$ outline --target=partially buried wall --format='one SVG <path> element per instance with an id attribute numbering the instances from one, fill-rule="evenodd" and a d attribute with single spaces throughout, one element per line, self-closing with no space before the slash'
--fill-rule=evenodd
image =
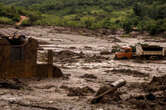
<path id="1" fill-rule="evenodd" d="M 37 64 L 37 69 L 36 74 L 37 72 L 38 77 L 42 78 L 46 78 L 46 77 L 50 78 L 57 77 L 55 78 L 60 77 L 64 76 L 63 75 L 62 71 L 57 67 L 53 65 L 53 51 L 52 50 L 48 50 L 48 55 L 47 53 L 48 57 L 47 55 L 48 59 L 46 60 L 48 60 L 47 64 Z"/>
<path id="2" fill-rule="evenodd" d="M 28 41 L 21 45 L 11 45 L 8 41 L 7 39 L 0 39 L 0 73 L 0 78 L 20 78 L 18 77 L 25 78 L 30 78 L 36 74 L 36 66 L 37 54 L 37 50 L 38 44 L 36 40 L 30 38 Z"/>
<path id="3" fill-rule="evenodd" d="M 37 64 L 37 54 L 38 44 L 37 40 L 30 38 L 27 40 L 23 41 L 23 43 L 19 44 L 20 42 L 15 39 L 9 40 L 11 39 L 4 37 L 6 38 L 0 38 L 0 79 L 13 78 L 31 78 L 35 77 L 44 78 L 59 77 L 63 76 L 63 74 L 60 69 L 53 65 L 53 54 L 51 50 L 48 51 L 48 64 Z"/>
<path id="4" fill-rule="evenodd" d="M 56 78 L 64 76 L 63 75 L 63 74 L 61 70 L 57 67 L 49 64 L 37 64 L 37 72 L 36 72 L 38 76 L 36 77 L 43 78 L 48 78 L 46 77 L 51 78 L 56 77 Z"/>

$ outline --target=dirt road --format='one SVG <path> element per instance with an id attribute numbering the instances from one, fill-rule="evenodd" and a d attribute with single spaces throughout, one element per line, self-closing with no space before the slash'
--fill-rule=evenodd
<path id="1" fill-rule="evenodd" d="M 54 51 L 54 64 L 60 67 L 65 75 L 65 78 L 56 79 L 52 79 L 24 80 L 23 82 L 27 83 L 31 90 L 24 89 L 20 90 L 0 89 L 0 109 L 5 110 L 68 110 L 136 110 L 141 108 L 136 107 L 131 104 L 124 102 L 132 96 L 142 94 L 144 94 L 142 87 L 142 83 L 143 84 L 151 81 L 153 76 L 159 76 L 166 75 L 166 60 L 157 60 L 153 61 L 147 60 L 113 60 L 114 55 L 111 51 L 113 46 L 119 46 L 133 45 L 137 43 L 142 42 L 161 45 L 166 47 L 166 39 L 160 37 L 140 36 L 133 37 L 127 38 L 120 35 L 110 35 L 102 37 L 94 37 L 81 35 L 77 33 L 72 33 L 69 31 L 58 32 L 54 27 L 29 27 L 21 29 L 16 29 L 11 27 L 5 28 L 0 28 L 0 32 L 13 32 L 17 31 L 25 34 L 29 37 L 32 37 L 38 39 L 40 43 L 40 48 L 38 62 L 43 64 L 45 58 L 44 54 L 46 50 L 51 49 Z M 94 105 L 90 104 L 90 99 L 94 96 L 96 91 L 103 85 L 108 84 L 122 78 L 127 81 L 127 85 L 123 87 L 119 90 L 120 95 L 120 99 L 117 101 L 110 101 L 109 104 L 98 104 Z M 105 52 L 108 54 L 101 54 Z"/>

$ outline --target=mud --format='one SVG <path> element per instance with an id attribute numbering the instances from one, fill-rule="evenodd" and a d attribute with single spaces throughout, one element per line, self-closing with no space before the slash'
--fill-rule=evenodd
<path id="1" fill-rule="evenodd" d="M 76 53 L 72 51 L 68 50 L 62 50 L 64 51 L 56 52 L 54 54 L 55 57 L 54 62 L 59 62 L 57 61 L 61 62 L 68 63 L 76 62 L 81 58 L 85 57 L 83 53 Z"/>
<path id="2" fill-rule="evenodd" d="M 132 107 L 136 108 L 140 110 L 164 110 L 166 106 L 166 93 L 165 89 L 166 91 L 165 84 L 166 84 L 165 80 L 165 76 L 160 76 L 162 77 L 154 77 L 151 82 L 144 85 L 144 93 L 141 95 L 132 96 L 128 99 L 125 101 L 132 105 Z"/>
<path id="3" fill-rule="evenodd" d="M 147 94 L 149 95 L 143 95 L 131 98 L 131 99 L 126 102 L 130 102 L 131 105 L 132 103 L 133 108 L 136 108 L 140 110 L 165 110 L 166 105 L 165 102 L 166 104 L 165 97 L 165 96 L 156 97 L 156 96 L 152 94 Z"/>
<path id="4" fill-rule="evenodd" d="M 82 29 L 71 29 L 60 27 L 42 27 L 38 26 L 34 27 L 27 27 L 16 29 L 10 26 L 1 26 L 0 32 L 7 33 L 12 33 L 16 31 L 29 37 L 32 37 L 39 40 L 40 45 L 38 53 L 38 63 L 46 63 L 46 54 L 47 50 L 52 49 L 54 52 L 54 64 L 62 69 L 65 77 L 61 78 L 51 79 L 34 79 L 24 80 L 24 83 L 32 89 L 31 91 L 26 89 L 11 89 L 1 88 L 0 93 L 0 109 L 5 110 L 47 110 L 51 109 L 66 110 L 150 110 L 150 108 L 153 110 L 164 110 L 165 104 L 165 95 L 164 78 L 158 79 L 157 83 L 153 77 L 160 77 L 166 74 L 166 60 L 139 60 L 135 59 L 125 60 L 113 60 L 114 54 L 118 49 L 119 46 L 125 46 L 134 45 L 137 43 L 145 43 L 158 45 L 162 46 L 166 46 L 166 43 L 164 42 L 165 38 L 159 37 L 155 37 L 144 35 L 137 34 L 129 37 L 125 37 L 121 31 L 117 32 L 107 31 L 95 32 L 90 30 Z M 90 100 L 96 93 L 91 91 L 97 91 L 101 87 L 122 78 L 127 81 L 127 85 L 121 88 L 112 96 L 106 96 L 101 103 L 97 104 L 90 104 Z M 149 87 L 151 83 L 153 86 Z"/>
<path id="5" fill-rule="evenodd" d="M 117 104 L 121 101 L 123 100 L 120 98 L 121 93 L 118 89 L 117 91 L 114 91 L 105 95 L 102 97 L 100 97 L 102 98 L 98 100 L 97 103 L 108 104 L 110 104 L 113 103 L 111 104 L 116 103 Z M 103 93 L 109 90 L 111 87 L 110 85 L 108 85 L 100 87 L 98 91 L 97 91 L 95 96 L 98 96 Z"/>
<path id="6" fill-rule="evenodd" d="M 88 78 L 93 79 L 97 79 L 97 77 L 95 75 L 91 74 L 86 74 L 80 77 L 83 78 Z"/>
<path id="7" fill-rule="evenodd" d="M 99 53 L 102 55 L 110 55 L 111 53 L 111 52 L 107 50 L 104 50 Z"/>
<path id="8" fill-rule="evenodd" d="M 149 75 L 150 74 L 140 72 L 135 70 L 127 69 L 114 69 L 110 71 L 112 72 L 110 73 L 114 74 L 118 74 L 118 73 L 130 76 L 130 75 L 134 77 L 148 77 Z"/>
<path id="9" fill-rule="evenodd" d="M 12 79 L 14 80 L 10 79 L 12 80 L 0 80 L 0 88 L 11 89 L 17 89 L 18 90 L 28 88 L 30 89 L 30 87 L 26 86 L 28 85 L 23 82 L 17 79 Z"/>
<path id="10" fill-rule="evenodd" d="M 166 90 L 166 75 L 158 77 L 153 77 L 152 81 L 149 83 L 148 83 L 146 87 L 148 87 L 145 89 L 148 89 L 146 90 L 151 92 L 154 91 L 164 90 L 162 91 Z"/>
<path id="11" fill-rule="evenodd" d="M 72 88 L 68 88 L 69 92 L 67 95 L 70 96 L 84 96 L 93 95 L 95 92 L 93 89 L 87 86 L 86 87 L 80 88 L 81 87 Z"/>

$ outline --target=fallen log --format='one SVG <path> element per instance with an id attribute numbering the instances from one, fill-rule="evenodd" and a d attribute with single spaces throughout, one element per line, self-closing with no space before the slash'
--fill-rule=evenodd
<path id="1" fill-rule="evenodd" d="M 121 79 L 119 80 L 114 82 L 110 85 L 110 89 L 107 90 L 101 93 L 96 95 L 91 101 L 92 104 L 98 103 L 102 97 L 103 97 L 108 94 L 112 93 L 112 94 L 119 88 L 125 85 L 126 83 L 127 82 L 123 79 Z"/>

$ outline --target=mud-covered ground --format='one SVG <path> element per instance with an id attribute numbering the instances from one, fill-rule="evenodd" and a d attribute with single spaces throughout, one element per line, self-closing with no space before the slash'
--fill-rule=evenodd
<path id="1" fill-rule="evenodd" d="M 166 75 L 166 60 L 142 60 L 138 59 L 122 60 L 113 60 L 114 55 L 112 52 L 113 47 L 118 46 L 124 46 L 135 45 L 136 43 L 140 43 L 157 44 L 162 46 L 166 46 L 166 39 L 161 37 L 157 37 L 145 36 L 137 34 L 132 34 L 132 37 L 128 37 L 124 36 L 121 32 L 108 35 L 97 35 L 91 34 L 84 32 L 71 32 L 71 30 L 59 29 L 56 27 L 29 27 L 18 29 L 11 27 L 6 27 L 4 28 L 0 28 L 0 32 L 5 33 L 11 33 L 17 31 L 26 35 L 26 36 L 35 38 L 39 40 L 40 45 L 40 49 L 38 53 L 38 63 L 44 63 L 46 60 L 46 50 L 51 49 L 54 51 L 54 64 L 60 68 L 63 72 L 65 77 L 57 79 L 42 79 L 20 80 L 21 82 L 25 83 L 24 87 L 20 89 L 0 89 L 0 109 L 3 110 L 165 110 L 166 106 L 166 93 L 165 95 L 166 86 L 165 88 L 166 82 L 162 84 L 163 78 L 155 80 L 153 78 L 154 76 L 158 77 L 161 76 Z M 115 95 L 116 98 L 113 98 L 106 101 L 102 101 L 98 104 L 90 104 L 90 101 L 93 97 L 99 88 L 103 86 L 111 83 L 122 78 L 126 80 L 127 84 L 123 87 L 119 89 Z M 163 84 L 163 86 L 157 89 L 155 88 Z M 153 81 L 155 82 L 154 84 L 159 84 L 154 86 Z M 156 81 L 161 81 L 160 83 Z M 153 89 L 148 89 L 151 87 Z"/>

